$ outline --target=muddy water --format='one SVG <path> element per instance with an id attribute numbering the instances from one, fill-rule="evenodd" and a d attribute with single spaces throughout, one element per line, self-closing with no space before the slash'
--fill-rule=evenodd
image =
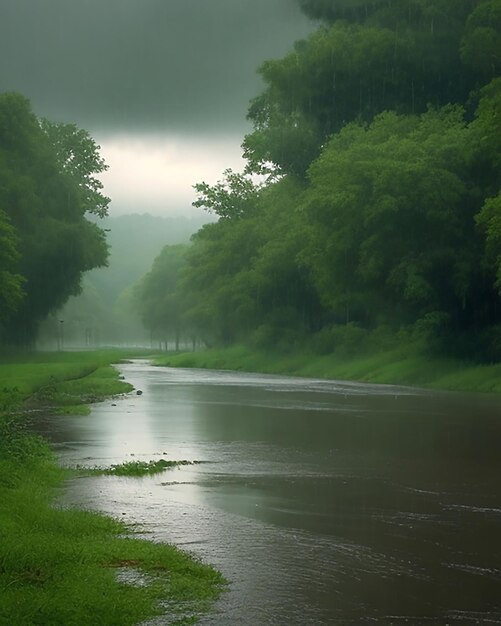
<path id="1" fill-rule="evenodd" d="M 144 393 L 96 405 L 88 417 L 49 418 L 41 427 L 54 443 L 63 463 L 96 465 L 163 458 L 206 461 L 141 479 L 106 477 L 76 479 L 69 483 L 63 497 L 65 502 L 103 511 L 140 524 L 147 536 L 177 544 L 219 568 L 232 583 L 211 614 L 202 618 L 203 626 L 360 624 L 501 624 L 501 397 L 440 393 L 385 386 L 376 386 L 224 372 L 155 368 L 142 361 L 120 366 L 125 378 Z"/>

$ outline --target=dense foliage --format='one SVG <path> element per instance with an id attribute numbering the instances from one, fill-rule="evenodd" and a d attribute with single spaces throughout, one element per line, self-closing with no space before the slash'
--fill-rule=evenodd
<path id="1" fill-rule="evenodd" d="M 106 264 L 107 250 L 104 231 L 85 217 L 91 212 L 102 218 L 106 213 L 109 200 L 101 194 L 102 183 L 94 176 L 106 168 L 91 137 L 74 125 L 50 123 L 35 116 L 28 101 L 18 94 L 7 93 L 0 96 L 0 342 L 15 344 L 30 344 L 35 339 L 39 322 L 50 312 L 60 307 L 70 295 L 79 293 L 82 272 Z"/>
<path id="2" fill-rule="evenodd" d="M 136 285 L 132 289 L 132 298 L 133 304 L 140 316 L 145 327 L 149 329 L 155 338 L 159 338 L 167 344 L 169 338 L 174 338 L 176 349 L 178 349 L 181 333 L 185 326 L 185 322 L 183 318 L 182 301 L 179 284 L 181 272 L 185 266 L 186 245 L 181 244 L 166 246 L 155 260 L 152 270 Z"/>
<path id="3" fill-rule="evenodd" d="M 246 174 L 225 173 L 225 178 L 213 187 L 201 182 L 195 204 L 221 216 L 218 222 L 199 230 L 185 258 L 186 267 L 177 266 L 176 316 L 209 344 L 229 344 L 241 340 L 292 347 L 300 343 L 325 353 L 342 345 L 358 346 L 370 337 L 412 336 L 436 352 L 494 361 L 501 357 L 501 77 L 501 0 L 298 0 L 304 12 L 321 22 L 318 29 L 282 59 L 267 61 L 259 70 L 264 81 L 264 91 L 251 102 L 248 116 L 254 127 L 242 143 L 248 164 Z M 166 251 L 157 261 L 148 280 L 157 280 L 154 299 L 143 299 L 144 319 L 165 309 L 161 273 L 168 273 L 169 255 Z M 255 184 L 254 174 L 264 174 L 266 183 Z"/>

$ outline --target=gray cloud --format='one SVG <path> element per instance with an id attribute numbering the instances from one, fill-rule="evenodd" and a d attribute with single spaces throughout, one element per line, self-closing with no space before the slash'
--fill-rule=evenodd
<path id="1" fill-rule="evenodd" d="M 245 127 L 245 116 L 249 99 L 259 92 L 260 84 L 255 69 L 264 59 L 280 57 L 290 49 L 293 41 L 309 32 L 312 26 L 300 12 L 294 0 L 0 0 L 0 91 L 16 90 L 31 98 L 36 113 L 61 121 L 72 121 L 92 131 L 115 133 L 121 131 L 176 130 L 182 132 L 238 132 Z"/>

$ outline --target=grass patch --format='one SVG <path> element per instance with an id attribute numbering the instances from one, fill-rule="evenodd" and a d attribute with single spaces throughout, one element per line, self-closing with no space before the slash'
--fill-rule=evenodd
<path id="1" fill-rule="evenodd" d="M 132 391 L 133 386 L 117 378 L 116 370 L 111 366 L 107 365 L 97 368 L 79 378 L 53 382 L 41 388 L 30 397 L 30 405 L 41 406 L 46 408 L 57 407 L 59 411 L 63 411 L 67 406 L 70 412 L 74 413 L 77 406 L 84 405 L 102 400 L 109 397 L 114 396 Z"/>
<path id="2" fill-rule="evenodd" d="M 484 392 L 501 392 L 501 363 L 490 365 L 479 365 L 451 359 L 427 357 L 420 352 L 418 348 L 410 346 L 368 354 L 344 356 L 338 354 L 316 355 L 306 352 L 287 354 L 269 351 L 257 350 L 243 346 L 235 346 L 225 349 L 218 349 L 195 352 L 163 355 L 153 359 L 156 365 L 176 367 L 221 369 L 344 380 L 354 380 L 364 382 L 406 385 L 439 389 Z"/>
<path id="3" fill-rule="evenodd" d="M 172 461 L 161 459 L 154 461 L 135 461 L 125 462 L 121 464 L 115 464 L 105 468 L 92 468 L 78 467 L 79 470 L 85 473 L 96 475 L 106 475 L 127 476 L 138 477 L 157 474 L 176 467 L 202 463 L 199 461 L 192 461 L 184 460 Z"/>
<path id="4" fill-rule="evenodd" d="M 177 612 L 180 620 L 208 608 L 208 603 L 217 595 L 223 581 L 221 576 L 211 568 L 190 558 L 171 546 L 155 544 L 128 536 L 130 530 L 123 523 L 89 512 L 55 509 L 50 505 L 55 486 L 66 475 L 48 460 L 20 471 L 10 467 L 11 474 L 10 487 L 2 486 L 0 561 L 0 624 L 73 625 L 89 624 L 112 625 L 132 625 L 162 612 L 160 602 L 169 602 L 170 611 Z M 128 585 L 117 578 L 117 568 L 142 574 L 147 584 L 140 586 Z"/>
<path id="5" fill-rule="evenodd" d="M 124 353 L 82 353 L 82 362 L 77 353 L 57 353 L 14 358 L 0 364 L 1 407 L 0 412 L 0 624 L 21 624 L 25 626 L 79 626 L 83 624 L 99 624 L 103 626 L 129 626 L 169 610 L 169 623 L 194 623 L 201 611 L 206 611 L 225 584 L 219 572 L 171 546 L 153 543 L 134 537 L 130 528 L 121 522 L 92 512 L 56 509 L 52 504 L 59 486 L 72 472 L 58 467 L 49 446 L 42 438 L 29 435 L 25 421 L 34 414 L 22 410 L 27 396 L 35 392 L 35 400 L 30 399 L 29 406 L 54 406 L 71 401 L 63 410 L 81 411 L 85 400 L 104 397 L 110 390 L 122 392 L 126 389 L 109 364 Z M 136 473 L 146 469 L 138 464 Z M 155 469 L 146 464 L 150 473 Z"/>
<path id="6" fill-rule="evenodd" d="M 74 406 L 104 399 L 109 396 L 130 391 L 132 387 L 118 379 L 116 371 L 110 364 L 118 362 L 122 359 L 131 356 L 130 352 L 115 350 L 104 350 L 102 351 L 32 353 L 21 355 L 0 356 L 0 410 L 11 410 L 13 405 L 18 405 L 29 397 L 31 406 L 59 407 L 64 406 Z"/>

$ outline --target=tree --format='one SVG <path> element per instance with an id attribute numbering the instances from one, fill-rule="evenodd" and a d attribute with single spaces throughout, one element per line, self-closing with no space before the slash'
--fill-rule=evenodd
<path id="1" fill-rule="evenodd" d="M 265 236 L 261 229 L 258 217 L 254 213 L 250 217 L 233 220 L 223 219 L 216 223 L 206 225 L 192 237 L 193 244 L 187 255 L 187 267 L 183 277 L 181 288 L 187 308 L 187 316 L 191 324 L 207 344 L 229 344 L 247 333 L 255 315 L 255 298 L 247 283 L 243 278 L 252 269 L 252 262 Z"/>
<path id="2" fill-rule="evenodd" d="M 307 209 L 314 228 L 312 243 L 306 257 L 313 271 L 319 291 L 341 319 L 358 321 L 370 327 L 382 322 L 397 324 L 413 322 L 434 311 L 446 313 L 456 331 L 466 328 L 478 320 L 479 285 L 484 283 L 480 266 L 481 240 L 475 229 L 475 215 L 480 209 L 478 194 L 473 184 L 469 168 L 475 146 L 474 134 L 464 121 L 461 109 L 448 107 L 440 111 L 431 111 L 419 117 L 401 116 L 391 113 L 381 115 L 367 128 L 354 124 L 348 126 L 331 140 L 310 170 L 311 185 L 305 196 Z"/>
<path id="3" fill-rule="evenodd" d="M 196 184 L 194 188 L 198 194 L 197 200 L 192 203 L 194 207 L 202 208 L 211 213 L 217 214 L 220 218 L 227 219 L 238 219 L 239 217 L 248 216 L 254 209 L 258 195 L 259 189 L 253 182 L 250 177 L 243 174 L 233 172 L 231 169 L 226 169 L 223 174 L 224 178 L 212 186 L 204 182 Z"/>
<path id="4" fill-rule="evenodd" d="M 186 314 L 208 344 L 229 344 L 239 340 L 247 340 L 263 345 L 279 344 L 290 345 L 321 324 L 322 312 L 318 297 L 309 275 L 309 270 L 298 257 L 305 244 L 308 226 L 296 205 L 303 188 L 301 183 L 291 178 L 283 178 L 261 188 L 253 203 L 253 210 L 245 213 L 238 219 L 221 219 L 218 223 L 206 225 L 195 236 L 187 257 L 188 264 L 181 286 L 187 308 Z M 231 203 L 232 199 L 229 193 L 224 203 Z"/>
<path id="5" fill-rule="evenodd" d="M 87 212 L 102 217 L 106 217 L 110 199 L 102 194 L 103 183 L 95 176 L 109 169 L 99 153 L 99 148 L 86 130 L 80 129 L 75 124 L 66 124 L 56 123 L 43 119 L 40 123 L 43 131 L 47 137 L 54 152 L 59 173 L 70 180 L 73 188 L 77 189 L 79 196 L 78 201 L 79 211 Z"/>
<path id="6" fill-rule="evenodd" d="M 33 113 L 29 103 L 22 95 L 9 93 L 0 96 L 0 207 L 8 216 L 18 241 L 17 247 L 19 254 L 15 269 L 23 278 L 24 299 L 18 302 L 15 316 L 11 315 L 3 324 L 2 337 L 4 342 L 27 344 L 34 342 L 38 324 L 50 312 L 60 307 L 70 295 L 78 294 L 83 272 L 106 263 L 107 249 L 104 231 L 85 218 L 87 213 L 105 214 L 108 200 L 99 193 L 99 185 L 93 177 L 93 166 L 100 172 L 104 166 L 93 141 L 86 133 L 68 125 L 59 126 L 39 121 Z"/>
<path id="7" fill-rule="evenodd" d="M 143 324 L 151 333 L 152 337 L 157 337 L 164 341 L 166 346 L 169 338 L 174 338 L 177 351 L 179 347 L 179 343 L 182 331 L 186 329 L 186 325 L 179 287 L 181 276 L 186 264 L 186 255 L 188 247 L 184 245 L 165 246 L 154 262 L 151 271 L 147 274 L 135 285 L 133 297 L 136 309 L 140 315 Z"/>
<path id="8" fill-rule="evenodd" d="M 501 69 L 501 0 L 488 0 L 479 3 L 475 9 L 468 18 L 466 25 L 466 29 L 461 48 L 461 58 L 466 65 L 472 68 L 479 77 L 484 80 L 499 76 Z"/>
<path id="9" fill-rule="evenodd" d="M 261 194 L 259 228 L 262 235 L 261 244 L 252 258 L 251 269 L 247 277 L 247 291 L 252 294 L 255 302 L 255 313 L 252 328 L 252 338 L 264 347 L 273 344 L 283 347 L 290 346 L 320 328 L 324 320 L 324 309 L 321 304 L 318 293 L 312 281 L 310 270 L 302 260 L 301 255 L 310 238 L 311 230 L 305 213 L 298 208 L 298 200 L 304 192 L 304 185 L 293 177 L 286 177 L 268 186 Z"/>
<path id="10" fill-rule="evenodd" d="M 484 263 L 495 273 L 497 290 L 501 293 L 501 151 L 501 78 L 496 78 L 482 89 L 480 101 L 472 127 L 478 136 L 479 154 L 477 161 L 477 170 L 482 178 L 483 185 L 487 192 L 485 202 L 480 212 L 476 217 L 477 224 L 485 237 L 485 252 Z"/>
<path id="11" fill-rule="evenodd" d="M 465 31 L 465 21 L 476 3 L 472 0 L 410 0 L 406 2 L 306 1 L 301 4 L 309 14 L 328 18 L 328 22 L 307 38 L 295 43 L 293 52 L 281 59 L 264 62 L 259 71 L 265 83 L 264 91 L 251 102 L 248 115 L 255 129 L 244 138 L 244 153 L 253 171 L 261 171 L 271 165 L 281 173 L 303 177 L 310 163 L 316 158 L 327 139 L 348 123 L 355 120 L 369 122 L 382 111 L 392 110 L 405 115 L 425 112 L 429 104 L 438 107 L 451 103 L 465 103 L 469 93 L 478 84 L 478 77 L 460 61 L 460 43 Z"/>
<path id="12" fill-rule="evenodd" d="M 487 199 L 477 217 L 477 223 L 485 235 L 486 249 L 486 260 L 489 266 L 492 267 L 496 275 L 496 287 L 501 295 L 501 193 L 495 197 Z"/>
<path id="13" fill-rule="evenodd" d="M 0 210 L 0 323 L 4 322 L 18 308 L 23 296 L 23 277 L 13 271 L 16 266 L 19 256 L 17 249 L 17 238 L 13 229 L 5 213 Z"/>

